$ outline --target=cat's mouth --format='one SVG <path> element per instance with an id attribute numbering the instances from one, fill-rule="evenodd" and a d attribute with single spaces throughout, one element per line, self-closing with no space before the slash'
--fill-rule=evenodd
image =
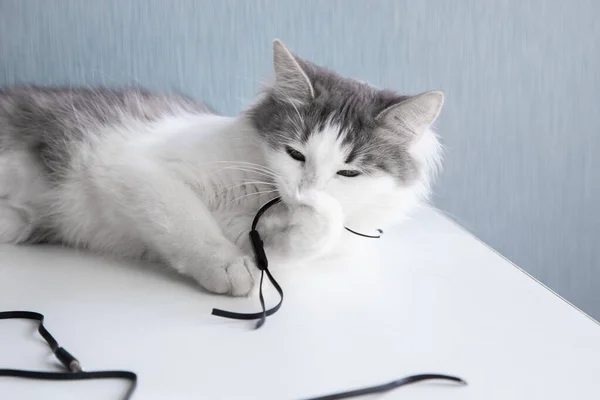
<path id="1" fill-rule="evenodd" d="M 287 205 L 293 205 L 296 203 L 295 199 L 294 190 L 288 187 L 285 183 L 280 181 L 276 181 L 275 187 L 276 191 L 273 193 L 274 197 L 279 197 L 281 200 L 281 202 Z"/>
<path id="2" fill-rule="evenodd" d="M 297 204 L 297 203 L 290 194 L 280 191 L 279 190 L 276 194 L 280 199 L 283 204 L 287 206 L 293 206 Z"/>

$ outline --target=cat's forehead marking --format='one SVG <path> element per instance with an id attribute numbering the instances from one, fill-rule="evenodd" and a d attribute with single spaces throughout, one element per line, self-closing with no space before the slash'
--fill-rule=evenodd
<path id="1" fill-rule="evenodd" d="M 324 125 L 307 138 L 305 142 L 305 147 L 310 160 L 322 165 L 343 163 L 347 155 L 347 151 L 342 140 L 343 132 L 342 128 L 337 124 L 328 123 Z"/>

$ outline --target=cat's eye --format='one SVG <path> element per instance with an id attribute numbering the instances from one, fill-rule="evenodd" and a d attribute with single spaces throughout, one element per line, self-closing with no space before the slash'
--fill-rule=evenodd
<path id="1" fill-rule="evenodd" d="M 360 173 L 360 172 L 356 170 L 341 170 L 337 172 L 338 175 L 346 177 L 355 177 L 361 174 Z"/>
<path id="2" fill-rule="evenodd" d="M 286 151 L 289 156 L 298 161 L 303 162 L 305 161 L 305 156 L 300 152 L 288 146 L 286 146 Z"/>

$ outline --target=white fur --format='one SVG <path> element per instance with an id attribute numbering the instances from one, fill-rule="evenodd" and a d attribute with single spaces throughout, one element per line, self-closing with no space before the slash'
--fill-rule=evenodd
<path id="1" fill-rule="evenodd" d="M 35 159 L 26 151 L 18 150 L 0 156 L 0 243 L 19 243 L 26 240 L 34 229 L 34 221 L 40 219 L 39 210 L 43 205 L 47 189 Z"/>
<path id="2" fill-rule="evenodd" d="M 33 229 L 49 221 L 58 229 L 62 240 L 74 246 L 84 246 L 96 251 L 122 256 L 164 261 L 178 271 L 193 277 L 204 287 L 212 292 L 245 295 L 251 290 L 257 270 L 250 256 L 247 235 L 252 218 L 259 207 L 280 192 L 285 203 L 272 209 L 261 222 L 260 229 L 267 243 L 267 253 L 275 259 L 300 259 L 325 255 L 335 250 L 345 236 L 344 225 L 370 233 L 405 213 L 428 195 L 431 175 L 439 161 L 439 145 L 433 133 L 428 129 L 411 149 L 416 159 L 427 167 L 415 185 L 402 188 L 384 173 L 347 178 L 335 174 L 339 169 L 348 169 L 344 162 L 348 151 L 338 139 L 339 126 L 331 125 L 313 135 L 305 145 L 298 144 L 307 161 L 303 166 L 284 152 L 267 149 L 244 118 L 181 114 L 151 124 L 132 121 L 120 127 L 100 127 L 98 132 L 90 132 L 89 136 L 94 138 L 74 150 L 75 157 L 63 184 L 55 187 L 42 180 L 41 170 L 25 151 L 0 155 L 0 243 L 17 243 L 26 239 Z"/>

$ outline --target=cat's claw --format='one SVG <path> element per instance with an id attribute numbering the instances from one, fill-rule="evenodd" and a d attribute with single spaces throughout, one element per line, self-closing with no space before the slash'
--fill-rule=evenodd
<path id="1" fill-rule="evenodd" d="M 251 258 L 247 256 L 240 256 L 225 264 L 202 270 L 195 277 L 202 287 L 211 292 L 219 294 L 229 294 L 233 296 L 247 296 L 251 291 L 254 285 L 254 281 L 253 272 L 258 270 Z"/>
<path id="2" fill-rule="evenodd" d="M 246 256 L 242 256 L 235 260 L 226 267 L 227 275 L 230 284 L 230 288 L 228 293 L 234 296 L 247 296 L 251 291 L 254 285 L 254 281 L 253 272 L 259 271 L 250 257 Z"/>

